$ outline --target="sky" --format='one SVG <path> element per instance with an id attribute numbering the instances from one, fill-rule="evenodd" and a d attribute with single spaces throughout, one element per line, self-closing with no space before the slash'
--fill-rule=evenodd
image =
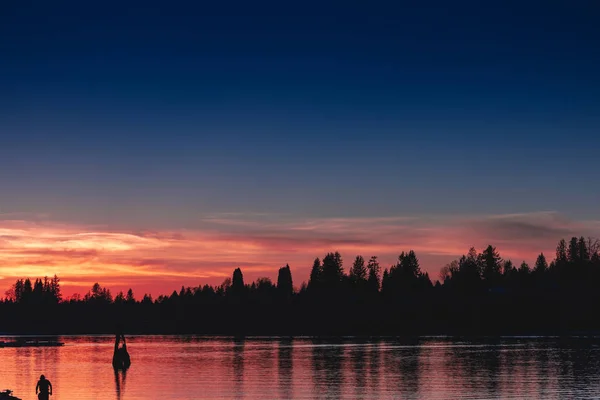
<path id="1" fill-rule="evenodd" d="M 247 281 L 263 276 L 275 279 L 279 267 L 290 264 L 296 286 L 307 279 L 312 260 L 336 249 L 342 252 L 347 270 L 356 254 L 379 256 L 384 267 L 393 264 L 399 253 L 414 248 L 423 268 L 435 279 L 441 266 L 469 250 L 493 244 L 507 260 L 533 262 L 541 250 L 552 255 L 559 238 L 600 234 L 600 189 L 597 166 L 600 123 L 600 2 L 574 1 L 267 2 L 123 2 L 37 1 L 0 3 L 0 291 L 8 288 L 16 278 L 59 274 L 65 293 L 84 292 L 96 281 L 116 291 L 132 287 L 136 293 L 169 293 L 182 285 L 219 284 L 239 266 Z"/>

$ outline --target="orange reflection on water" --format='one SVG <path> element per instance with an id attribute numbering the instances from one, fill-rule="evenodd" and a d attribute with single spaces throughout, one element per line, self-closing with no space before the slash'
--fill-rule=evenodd
<path id="1" fill-rule="evenodd" d="M 385 399 L 400 398 L 423 399 L 474 399 L 478 398 L 527 399 L 584 398 L 597 394 L 600 389 L 600 380 L 597 375 L 600 365 L 600 352 L 595 340 L 559 342 L 554 339 L 506 339 L 491 341 L 462 341 L 439 338 L 423 338 L 410 341 L 382 340 L 357 341 L 348 339 L 341 341 L 314 340 L 307 338 L 256 338 L 240 339 L 181 336 L 128 337 L 128 345 L 132 358 L 132 367 L 125 373 L 115 373 L 111 365 L 113 338 L 108 336 L 92 337 L 64 337 L 65 346 L 58 348 L 0 348 L 0 387 L 13 389 L 15 395 L 25 400 L 35 397 L 35 385 L 40 374 L 44 374 L 52 381 L 55 391 L 54 400 L 89 399 L 135 400 L 140 399 L 324 399 Z"/>

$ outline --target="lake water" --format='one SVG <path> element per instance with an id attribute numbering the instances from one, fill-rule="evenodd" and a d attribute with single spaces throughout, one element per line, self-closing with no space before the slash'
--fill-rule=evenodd
<path id="1" fill-rule="evenodd" d="M 573 399 L 600 398 L 600 339 L 572 339 L 567 341 L 550 338 L 509 338 L 472 341 L 442 338 L 420 338 L 409 342 L 390 339 L 359 341 L 349 339 L 334 341 L 313 340 L 309 338 L 280 339 L 276 338 L 247 338 L 243 340 L 186 336 L 144 336 L 127 338 L 133 366 L 124 374 L 115 375 L 111 365 L 113 337 L 61 337 L 66 346 L 57 348 L 0 348 L 0 389 L 9 388 L 22 400 L 35 399 L 35 385 L 40 374 L 44 374 L 51 380 L 55 391 L 54 400 L 111 399 L 342 399 L 551 399 L 566 398 Z"/>

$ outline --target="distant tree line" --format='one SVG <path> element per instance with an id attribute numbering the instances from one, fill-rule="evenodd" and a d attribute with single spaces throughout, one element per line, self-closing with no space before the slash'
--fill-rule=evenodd
<path id="1" fill-rule="evenodd" d="M 279 269 L 276 283 L 267 278 L 261 278 L 246 284 L 241 268 L 235 269 L 232 276 L 217 286 L 205 285 L 185 287 L 154 299 L 148 293 L 138 300 L 131 289 L 114 295 L 97 282 L 85 296 L 76 295 L 63 300 L 58 277 L 31 280 L 19 279 L 6 293 L 6 297 L 0 304 L 0 332 L 9 333 L 112 333 L 118 324 L 130 333 L 166 333 L 306 335 L 522 334 L 563 334 L 600 332 L 600 321 L 597 310 L 600 305 L 600 244 L 599 240 L 573 237 L 569 242 L 562 240 L 558 243 L 555 257 L 549 264 L 544 254 L 539 254 L 533 268 L 523 261 L 518 267 L 510 260 L 503 260 L 496 248 L 490 245 L 480 253 L 471 247 L 468 253 L 444 266 L 435 284 L 421 268 L 415 251 L 401 252 L 396 263 L 382 270 L 377 256 L 366 259 L 356 255 L 346 273 L 341 253 L 333 252 L 314 260 L 308 282 L 295 289 L 289 264 Z"/>

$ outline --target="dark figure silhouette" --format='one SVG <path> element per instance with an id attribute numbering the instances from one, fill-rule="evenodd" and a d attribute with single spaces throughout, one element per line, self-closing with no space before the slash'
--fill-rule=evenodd
<path id="1" fill-rule="evenodd" d="M 21 399 L 14 396 L 12 396 L 12 391 L 8 389 L 5 390 L 1 392 L 0 393 L 0 400 L 21 400 Z"/>
<path id="2" fill-rule="evenodd" d="M 46 379 L 44 375 L 41 375 L 39 380 L 36 386 L 36 394 L 38 395 L 38 399 L 41 400 L 48 400 L 50 395 L 52 395 L 52 385 L 49 380 Z"/>
<path id="3" fill-rule="evenodd" d="M 126 345 L 125 337 L 121 334 L 117 333 L 116 337 L 113 358 L 113 367 L 118 370 L 126 370 L 131 364 L 130 357 L 127 350 Z M 123 343 L 121 347 L 118 346 L 121 339 Z"/>

